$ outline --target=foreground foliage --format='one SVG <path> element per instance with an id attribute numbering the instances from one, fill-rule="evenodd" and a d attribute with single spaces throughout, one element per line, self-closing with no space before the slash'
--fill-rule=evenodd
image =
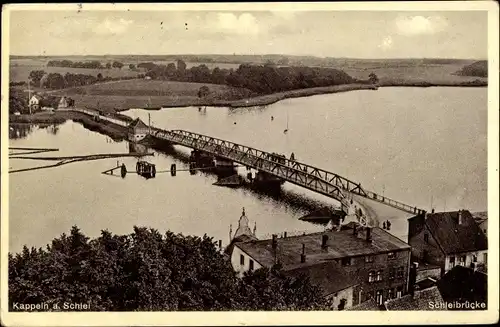
<path id="1" fill-rule="evenodd" d="M 262 269 L 246 275 L 242 280 L 237 277 L 228 261 L 215 245 L 212 239 L 206 236 L 202 237 L 185 236 L 168 232 L 164 235 L 153 229 L 134 227 L 134 232 L 128 235 L 115 235 L 103 230 L 100 237 L 90 240 L 77 227 L 73 227 L 70 234 L 54 239 L 46 249 L 24 248 L 20 254 L 9 254 L 9 305 L 11 310 L 15 310 L 14 303 L 30 304 L 47 303 L 52 311 L 54 303 L 60 305 L 65 302 L 90 304 L 91 311 L 176 310 L 290 310 L 325 309 L 327 304 L 320 294 L 320 289 L 311 285 L 307 277 L 291 278 L 284 275 L 277 269 Z"/>

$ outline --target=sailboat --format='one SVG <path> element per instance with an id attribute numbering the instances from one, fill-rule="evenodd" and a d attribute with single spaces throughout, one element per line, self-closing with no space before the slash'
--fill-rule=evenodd
<path id="1" fill-rule="evenodd" d="M 283 132 L 286 134 L 288 131 L 289 125 L 288 127 L 289 122 L 288 111 L 287 113 L 287 123 L 286 128 Z"/>

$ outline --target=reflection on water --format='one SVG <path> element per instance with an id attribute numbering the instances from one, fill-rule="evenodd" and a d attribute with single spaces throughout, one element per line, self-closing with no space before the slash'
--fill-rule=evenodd
<path id="1" fill-rule="evenodd" d="M 366 188 L 418 207 L 429 208 L 431 196 L 438 211 L 467 208 L 473 211 L 485 210 L 487 206 L 486 189 L 486 152 L 487 89 L 433 88 L 383 88 L 376 92 L 362 91 L 287 100 L 263 108 L 174 108 L 157 111 L 130 110 L 124 114 L 148 121 L 149 113 L 154 126 L 169 129 L 183 129 L 228 140 L 271 152 L 283 153 L 288 156 L 294 152 L 298 160 L 339 174 L 360 182 Z M 80 125 L 69 121 L 50 131 L 27 125 L 19 127 L 19 133 L 11 131 L 10 146 L 60 148 L 58 155 L 77 155 L 101 153 L 155 152 L 147 160 L 166 172 L 148 180 L 131 173 L 123 179 L 106 176 L 100 173 L 116 166 L 116 159 L 69 164 L 58 168 L 10 175 L 10 248 L 17 252 L 24 244 L 42 246 L 76 224 L 89 236 L 97 236 L 103 228 L 119 234 L 129 233 L 134 225 L 143 225 L 159 229 L 198 235 L 208 234 L 227 243 L 230 224 L 236 225 L 243 206 L 252 224 L 257 223 L 258 236 L 286 231 L 320 231 L 322 227 L 299 221 L 299 217 L 324 205 L 336 205 L 335 201 L 286 182 L 279 192 L 263 192 L 248 188 L 235 189 L 213 186 L 218 177 L 208 172 L 198 172 L 194 175 L 179 170 L 189 168 L 189 149 L 178 146 L 159 152 L 139 146 L 132 146 L 125 142 L 115 142 L 103 135 L 87 130 Z M 395 213 L 381 204 L 385 217 L 392 220 L 392 231 L 405 235 L 407 230 L 406 220 L 393 221 Z M 137 158 L 118 159 L 129 171 L 134 170 Z M 178 174 L 173 178 L 169 171 L 171 164 L 177 164 Z M 27 164 L 19 160 L 8 163 L 15 168 Z M 289 133 L 282 132 L 288 125 Z"/>

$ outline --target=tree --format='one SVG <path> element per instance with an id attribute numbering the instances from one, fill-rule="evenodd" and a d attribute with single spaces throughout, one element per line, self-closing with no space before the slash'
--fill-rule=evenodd
<path id="1" fill-rule="evenodd" d="M 42 78 L 46 73 L 44 70 L 33 70 L 35 71 L 31 71 L 29 75 L 29 78 L 31 82 L 34 86 L 40 86 L 40 81 Z"/>
<path id="2" fill-rule="evenodd" d="M 56 311 L 52 304 L 64 302 L 89 303 L 94 311 L 128 311 L 139 310 L 156 311 L 179 310 L 228 310 L 323 309 L 323 301 L 318 288 L 311 286 L 307 278 L 288 278 L 278 271 L 259 270 L 239 279 L 228 261 L 209 237 L 185 236 L 168 231 L 163 235 L 154 229 L 135 227 L 133 233 L 126 235 L 115 235 L 103 230 L 98 238 L 89 239 L 74 225 L 69 235 L 63 234 L 44 249 L 24 248 L 21 253 L 9 254 L 9 308 L 14 311 L 13 303 L 47 303 L 50 309 Z"/>
<path id="3" fill-rule="evenodd" d="M 112 64 L 112 67 L 115 68 L 121 69 L 124 65 L 123 63 L 116 61 L 115 60 Z"/>
<path id="4" fill-rule="evenodd" d="M 379 81 L 378 76 L 374 73 L 373 72 L 369 74 L 369 82 L 372 84 L 377 84 Z"/>
<path id="5" fill-rule="evenodd" d="M 130 70 L 134 70 L 136 68 L 134 64 L 129 64 L 129 68 Z"/>
<path id="6" fill-rule="evenodd" d="M 103 75 L 100 73 L 97 74 L 97 79 L 98 81 L 102 81 L 103 79 Z"/>
<path id="7" fill-rule="evenodd" d="M 200 87 L 200 88 L 198 92 L 198 96 L 199 98 L 203 98 L 209 95 L 210 94 L 210 90 L 207 86 L 204 86 Z"/>
<path id="8" fill-rule="evenodd" d="M 28 103 L 27 98 L 21 91 L 17 90 L 11 88 L 9 91 L 9 114 L 12 114 L 16 112 L 23 113 L 21 114 L 29 113 L 28 107 Z"/>
<path id="9" fill-rule="evenodd" d="M 186 64 L 183 60 L 179 59 L 178 61 L 177 59 L 177 70 L 178 76 L 183 76 L 185 74 L 187 65 Z"/>
<path id="10" fill-rule="evenodd" d="M 107 62 L 109 63 L 106 63 L 106 69 L 111 69 L 112 66 L 111 63 Z"/>

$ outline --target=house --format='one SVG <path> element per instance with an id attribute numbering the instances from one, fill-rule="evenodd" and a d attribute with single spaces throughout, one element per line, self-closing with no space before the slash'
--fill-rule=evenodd
<path id="1" fill-rule="evenodd" d="M 58 103 L 58 108 L 68 108 L 69 106 L 69 101 L 68 101 L 69 99 L 64 96 L 62 97 L 61 98 Z"/>
<path id="2" fill-rule="evenodd" d="M 320 286 L 323 291 L 323 296 L 330 301 L 332 310 L 343 310 L 352 307 L 354 303 L 354 293 L 360 283 L 356 274 L 347 274 L 339 268 L 335 262 L 327 262 L 329 261 L 318 264 L 302 265 L 299 268 L 286 270 L 285 273 L 290 276 L 295 277 L 302 275 L 308 276 L 312 284 Z"/>
<path id="3" fill-rule="evenodd" d="M 337 297 L 339 305 L 342 299 L 346 309 L 349 304 L 356 305 L 372 298 L 381 306 L 385 300 L 404 295 L 407 291 L 410 256 L 410 246 L 381 228 L 371 228 L 336 231 L 330 231 L 279 238 L 275 234 L 271 239 L 259 240 L 253 235 L 239 235 L 232 240 L 226 251 L 230 258 L 234 270 L 241 276 L 247 271 L 262 267 L 271 268 L 277 263 L 285 273 L 296 274 L 300 271 L 309 273 L 311 280 L 317 281 L 321 285 L 325 285 L 326 296 Z M 328 285 L 334 283 L 335 278 L 340 281 L 338 286 Z"/>
<path id="4" fill-rule="evenodd" d="M 473 215 L 473 216 L 480 229 L 481 229 L 486 236 L 488 235 L 487 230 L 488 232 L 487 225 L 487 212 L 476 212 L 471 214 Z"/>
<path id="5" fill-rule="evenodd" d="M 409 218 L 408 233 L 409 244 L 412 246 L 412 257 L 419 262 L 424 262 L 440 266 L 442 275 L 449 271 L 456 265 L 467 266 L 481 266 L 487 264 L 487 240 L 486 236 L 476 223 L 470 212 L 466 210 L 461 210 L 452 212 L 426 213 Z"/>
<path id="6" fill-rule="evenodd" d="M 137 118 L 130 123 L 128 127 L 128 138 L 130 141 L 137 142 L 143 139 L 149 134 L 150 130 L 149 126 L 148 126 L 138 118 Z"/>
<path id="7" fill-rule="evenodd" d="M 445 303 L 437 286 L 435 286 L 422 290 L 416 289 L 408 294 L 400 298 L 394 299 L 389 300 L 384 303 L 385 310 L 390 311 L 422 311 L 447 310 Z"/>
<path id="8" fill-rule="evenodd" d="M 39 95 L 36 95 L 36 94 L 32 96 L 29 101 L 29 106 L 31 109 L 32 110 L 39 110 L 41 106 L 41 102 L 43 98 Z"/>

